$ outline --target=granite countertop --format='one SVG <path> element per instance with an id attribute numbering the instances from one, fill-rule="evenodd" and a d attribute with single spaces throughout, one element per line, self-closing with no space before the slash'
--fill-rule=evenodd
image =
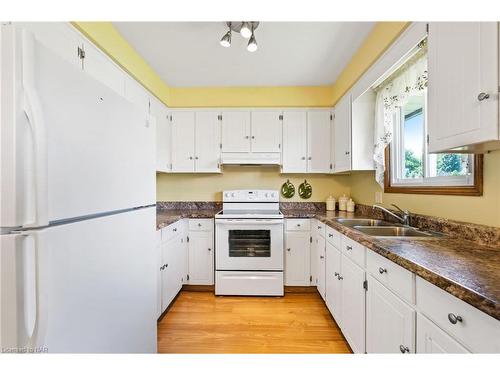
<path id="1" fill-rule="evenodd" d="M 213 218 L 218 211 L 214 209 L 157 209 L 156 229 L 159 230 L 179 220 L 186 218 Z"/>
<path id="2" fill-rule="evenodd" d="M 434 238 L 418 239 L 413 238 L 409 239 L 376 238 L 364 234 L 337 222 L 335 218 L 370 218 L 366 215 L 334 211 L 321 211 L 294 209 L 282 209 L 286 218 L 315 218 L 326 224 L 352 239 L 455 296 L 493 317 L 500 321 L 500 248 L 480 245 L 474 242 L 447 236 Z M 159 210 L 157 212 L 157 230 L 183 218 L 211 218 L 215 216 L 216 210 Z"/>

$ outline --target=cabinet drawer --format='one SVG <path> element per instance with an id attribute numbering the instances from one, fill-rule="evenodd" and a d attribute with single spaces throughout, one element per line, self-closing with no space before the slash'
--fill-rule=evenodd
<path id="1" fill-rule="evenodd" d="M 212 219 L 189 219 L 189 231 L 213 231 L 213 225 L 214 227 L 213 221 Z"/>
<path id="2" fill-rule="evenodd" d="M 435 354 L 464 353 L 469 353 L 465 348 L 452 338 L 440 328 L 419 313 L 417 315 L 417 353 Z"/>
<path id="3" fill-rule="evenodd" d="M 416 296 L 417 306 L 421 311 L 427 317 L 473 352 L 478 353 L 500 353 L 500 322 L 463 301 L 457 298 L 417 276 L 416 285 Z"/>
<path id="4" fill-rule="evenodd" d="M 310 219 L 287 219 L 286 222 L 286 230 L 289 231 L 310 231 Z"/>
<path id="5" fill-rule="evenodd" d="M 363 268 L 365 268 L 365 247 L 353 240 L 343 235 L 342 234 L 341 245 L 341 250 L 347 257 L 351 259 L 357 264 Z"/>
<path id="6" fill-rule="evenodd" d="M 314 219 L 316 220 L 313 220 L 313 231 L 318 235 L 322 237 L 325 237 L 326 225 L 318 220 Z"/>
<path id="7" fill-rule="evenodd" d="M 367 271 L 371 274 L 384 285 L 408 302 L 414 305 L 414 278 L 413 273 L 405 269 L 391 261 L 368 249 L 367 252 Z"/>
<path id="8" fill-rule="evenodd" d="M 329 242 L 338 249 L 340 250 L 341 246 L 341 242 L 342 234 L 334 229 L 328 226 L 326 226 L 326 238 L 328 242 Z"/>
<path id="9" fill-rule="evenodd" d="M 183 228 L 183 224 L 182 220 L 180 220 L 176 222 L 167 226 L 167 227 L 162 228 L 162 242 L 168 241 L 178 235 L 181 234 Z"/>

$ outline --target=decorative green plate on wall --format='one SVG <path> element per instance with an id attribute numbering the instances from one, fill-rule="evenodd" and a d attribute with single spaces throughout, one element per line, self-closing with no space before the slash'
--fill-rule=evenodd
<path id="1" fill-rule="evenodd" d="M 291 198 L 294 196 L 295 192 L 295 188 L 293 184 L 288 180 L 281 186 L 281 195 L 285 198 Z"/>
<path id="2" fill-rule="evenodd" d="M 303 199 L 309 199 L 312 195 L 312 187 L 305 179 L 304 182 L 299 185 L 299 189 L 298 190 L 299 196 Z"/>

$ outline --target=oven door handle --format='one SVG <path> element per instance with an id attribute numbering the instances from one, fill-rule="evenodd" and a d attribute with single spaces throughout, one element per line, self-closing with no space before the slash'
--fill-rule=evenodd
<path id="1" fill-rule="evenodd" d="M 280 219 L 217 219 L 215 224 L 221 224 L 242 225 L 263 225 L 261 224 L 270 225 L 282 225 L 284 220 Z"/>

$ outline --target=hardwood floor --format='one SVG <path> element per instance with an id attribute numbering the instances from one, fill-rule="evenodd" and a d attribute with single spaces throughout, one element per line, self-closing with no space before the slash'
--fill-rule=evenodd
<path id="1" fill-rule="evenodd" d="M 283 297 L 238 297 L 216 296 L 210 292 L 181 291 L 178 297 L 170 309 L 158 324 L 158 353 L 350 353 L 350 348 L 318 293 L 288 293 Z"/>

